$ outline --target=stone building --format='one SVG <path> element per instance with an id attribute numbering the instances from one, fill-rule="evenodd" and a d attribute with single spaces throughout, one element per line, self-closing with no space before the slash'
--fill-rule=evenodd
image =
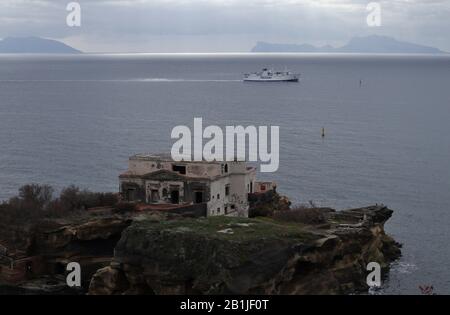
<path id="1" fill-rule="evenodd" d="M 256 168 L 247 166 L 245 162 L 236 161 L 232 162 L 176 162 L 168 155 L 139 154 L 129 158 L 129 167 L 127 171 L 119 176 L 120 184 L 120 191 L 124 200 L 154 204 L 192 205 L 199 204 L 206 204 L 208 216 L 220 215 L 239 216 L 248 216 L 248 195 L 261 187 L 256 181 Z"/>

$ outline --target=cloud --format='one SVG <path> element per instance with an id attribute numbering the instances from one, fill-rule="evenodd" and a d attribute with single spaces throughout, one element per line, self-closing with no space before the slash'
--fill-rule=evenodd
<path id="1" fill-rule="evenodd" d="M 358 0 L 145 0 L 78 0 L 82 7 L 82 28 L 70 28 L 64 23 L 68 12 L 64 9 L 69 1 L 55 0 L 1 0 L 0 5 L 0 37 L 31 35 L 62 39 L 87 51 L 248 51 L 257 40 L 263 40 L 276 42 L 326 44 L 341 44 L 353 36 L 376 33 L 425 44 L 438 46 L 443 49 L 450 50 L 450 40 L 447 35 L 450 30 L 450 1 L 442 0 L 402 0 L 380 1 L 382 8 L 383 26 L 376 29 L 367 27 L 365 23 L 367 13 L 366 6 L 370 1 Z"/>

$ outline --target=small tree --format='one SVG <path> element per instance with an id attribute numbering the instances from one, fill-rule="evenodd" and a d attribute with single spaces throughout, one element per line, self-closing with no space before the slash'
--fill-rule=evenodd
<path id="1" fill-rule="evenodd" d="M 79 188 L 73 185 L 63 189 L 60 194 L 60 198 L 59 198 L 61 205 L 61 207 L 67 210 L 71 210 L 80 209 L 81 207 L 81 201 L 79 196 L 80 192 Z"/>
<path id="2" fill-rule="evenodd" d="M 19 199 L 23 204 L 23 206 L 32 209 L 39 210 L 43 210 L 52 200 L 53 193 L 53 189 L 51 186 L 47 185 L 32 184 L 28 184 L 19 188 Z"/>

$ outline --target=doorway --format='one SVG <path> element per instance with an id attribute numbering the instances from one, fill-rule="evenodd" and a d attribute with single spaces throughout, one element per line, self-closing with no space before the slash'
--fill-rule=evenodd
<path id="1" fill-rule="evenodd" d="M 172 190 L 171 193 L 171 203 L 174 204 L 179 204 L 179 191 L 177 190 Z"/>
<path id="2" fill-rule="evenodd" d="M 151 190 L 151 202 L 155 203 L 159 201 L 160 200 L 159 195 L 159 191 L 157 190 Z"/>
<path id="3" fill-rule="evenodd" d="M 195 193 L 195 202 L 196 204 L 203 203 L 203 192 L 199 191 L 198 191 L 196 192 Z"/>
<path id="4" fill-rule="evenodd" d="M 136 195 L 136 190 L 134 189 L 127 189 L 125 195 L 125 199 L 130 202 L 131 201 L 135 201 Z"/>

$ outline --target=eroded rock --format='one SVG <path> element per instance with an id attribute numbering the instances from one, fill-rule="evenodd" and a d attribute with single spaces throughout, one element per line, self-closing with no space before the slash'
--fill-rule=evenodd
<path id="1" fill-rule="evenodd" d="M 366 267 L 369 262 L 377 262 L 385 268 L 400 255 L 399 245 L 384 232 L 384 224 L 393 213 L 383 205 L 337 212 L 327 211 L 327 228 L 282 222 L 267 218 L 251 219 L 220 217 L 163 221 L 139 220 L 126 229 L 115 249 L 114 267 L 98 270 L 91 283 L 90 294 L 297 294 L 342 294 L 366 290 Z M 216 233 L 232 227 L 233 233 Z"/>

